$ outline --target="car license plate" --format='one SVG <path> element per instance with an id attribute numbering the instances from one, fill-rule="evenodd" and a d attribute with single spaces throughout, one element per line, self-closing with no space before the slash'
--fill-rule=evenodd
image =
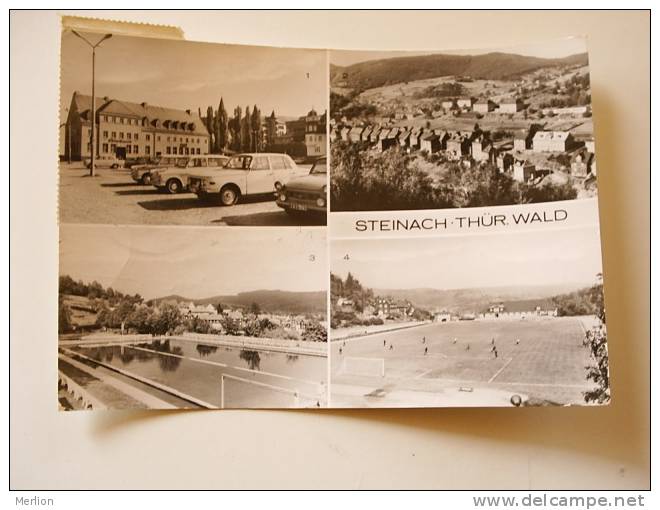
<path id="1" fill-rule="evenodd" d="M 305 211 L 307 210 L 307 206 L 303 204 L 292 203 L 291 206 L 292 209 L 301 211 Z"/>

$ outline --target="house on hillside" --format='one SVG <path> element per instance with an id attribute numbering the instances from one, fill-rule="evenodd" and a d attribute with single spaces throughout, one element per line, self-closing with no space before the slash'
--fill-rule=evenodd
<path id="1" fill-rule="evenodd" d="M 501 152 L 496 155 L 495 162 L 497 169 L 501 173 L 512 171 L 512 168 L 514 163 L 514 159 L 513 155 L 507 152 Z"/>
<path id="2" fill-rule="evenodd" d="M 348 298 L 340 297 L 337 301 L 336 309 L 342 312 L 346 313 L 350 313 L 355 312 L 356 307 L 354 301 Z"/>
<path id="3" fill-rule="evenodd" d="M 453 109 L 453 108 L 457 107 L 456 103 L 454 99 L 449 99 L 451 100 L 446 100 L 442 101 L 441 105 L 442 109 L 446 112 Z"/>
<path id="4" fill-rule="evenodd" d="M 535 174 L 535 165 L 525 160 L 519 159 L 515 159 L 513 164 L 512 171 L 512 178 L 519 182 L 527 182 L 533 178 Z"/>
<path id="5" fill-rule="evenodd" d="M 590 152 L 585 148 L 582 148 L 571 155 L 571 175 L 575 177 L 582 178 L 586 177 L 591 171 L 591 167 L 594 160 L 594 154 Z"/>
<path id="6" fill-rule="evenodd" d="M 534 136 L 542 127 L 538 124 L 533 124 L 527 129 L 523 129 L 517 130 L 514 134 L 514 150 L 521 152 L 527 150 L 531 150 L 533 147 L 533 140 Z"/>
<path id="7" fill-rule="evenodd" d="M 481 134 L 472 141 L 471 146 L 471 153 L 474 160 L 478 162 L 494 162 L 496 154 L 496 151 L 490 139 L 485 134 Z"/>
<path id="8" fill-rule="evenodd" d="M 506 98 L 500 102 L 498 110 L 499 113 L 516 113 L 524 108 L 524 104 L 522 100 L 518 98 Z"/>
<path id="9" fill-rule="evenodd" d="M 441 144 L 440 137 L 436 134 L 431 132 L 422 136 L 420 144 L 420 150 L 428 152 L 429 154 L 433 154 L 441 150 Z"/>
<path id="10" fill-rule="evenodd" d="M 408 141 L 409 150 L 416 150 L 420 149 L 421 145 L 421 139 L 425 133 L 424 128 L 414 128 L 411 132 Z"/>
<path id="11" fill-rule="evenodd" d="M 479 113 L 483 114 L 488 113 L 494 111 L 497 107 L 496 103 L 489 99 L 483 99 L 476 102 L 473 106 L 473 111 Z"/>
<path id="12" fill-rule="evenodd" d="M 364 126 L 353 126 L 348 134 L 348 137 L 350 141 L 355 143 L 361 141 L 361 135 L 364 130 Z"/>
<path id="13" fill-rule="evenodd" d="M 464 156 L 468 156 L 471 151 L 471 142 L 473 134 L 472 132 L 461 132 L 457 131 L 449 134 L 446 143 L 446 150 L 447 158 L 451 161 L 458 161 Z"/>
<path id="14" fill-rule="evenodd" d="M 373 126 L 369 126 L 365 127 L 361 134 L 361 142 L 370 142 L 370 135 L 373 129 Z"/>
<path id="15" fill-rule="evenodd" d="M 340 133 L 341 140 L 348 142 L 350 139 L 349 135 L 351 130 L 351 126 L 345 126 L 341 128 Z"/>
<path id="16" fill-rule="evenodd" d="M 537 131 L 533 137 L 533 152 L 565 152 L 572 148 L 574 144 L 574 140 L 572 134 L 567 131 Z"/>
<path id="17" fill-rule="evenodd" d="M 459 109 L 466 111 L 471 111 L 472 107 L 475 102 L 475 98 L 460 98 L 456 100 L 456 104 Z"/>
<path id="18" fill-rule="evenodd" d="M 399 135 L 398 140 L 399 144 L 402 149 L 405 149 L 409 147 L 410 136 L 412 132 L 412 129 L 408 128 L 404 128 L 404 129 Z"/>

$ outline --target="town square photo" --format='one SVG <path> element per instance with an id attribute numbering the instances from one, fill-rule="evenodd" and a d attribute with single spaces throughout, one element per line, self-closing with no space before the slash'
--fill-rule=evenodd
<path id="1" fill-rule="evenodd" d="M 436 209 L 508 205 L 578 199 L 597 195 L 596 166 L 591 105 L 591 90 L 586 42 L 579 37 L 539 44 L 499 49 L 441 52 L 400 52 L 330 51 L 331 211 L 359 211 Z"/>
<path id="2" fill-rule="evenodd" d="M 125 226 L 61 225 L 60 239 L 58 378 L 58 400 L 60 410 L 101 409 L 171 409 L 327 407 L 327 252 L 324 229 L 223 228 L 219 229 Z"/>
<path id="3" fill-rule="evenodd" d="M 59 211 L 61 223 L 158 224 L 229 226 L 268 226 L 325 225 L 327 196 L 326 148 L 327 144 L 327 51 L 199 43 L 65 30 L 61 39 L 60 136 L 60 192 Z"/>
<path id="4" fill-rule="evenodd" d="M 331 245 L 331 407 L 433 407 L 562 405 L 601 404 L 609 402 L 609 379 L 598 225 L 573 228 L 536 229 L 519 232 L 408 238 L 334 240 Z"/>

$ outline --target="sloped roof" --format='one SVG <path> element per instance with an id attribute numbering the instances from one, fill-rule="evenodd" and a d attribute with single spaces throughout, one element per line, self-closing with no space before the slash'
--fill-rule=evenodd
<path id="1" fill-rule="evenodd" d="M 570 133 L 567 131 L 537 131 L 533 138 L 534 140 L 559 141 L 565 141 Z"/>
<path id="2" fill-rule="evenodd" d="M 209 135 L 202 120 L 196 112 L 189 113 L 185 111 L 171 108 L 150 105 L 146 103 L 142 104 L 103 97 L 97 97 L 95 103 L 96 108 L 99 113 L 114 115 L 122 115 L 131 116 L 139 118 L 146 118 L 150 121 L 158 119 L 161 123 L 167 120 L 172 121 L 194 124 L 194 128 L 191 133 L 202 135 Z M 73 101 L 79 113 L 83 114 L 91 109 L 92 100 L 90 96 L 74 92 Z"/>

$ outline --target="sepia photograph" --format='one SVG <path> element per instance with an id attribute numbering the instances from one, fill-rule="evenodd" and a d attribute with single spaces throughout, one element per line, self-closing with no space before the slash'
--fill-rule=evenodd
<path id="1" fill-rule="evenodd" d="M 331 407 L 459 407 L 482 406 L 539 406 L 605 404 L 609 402 L 609 372 L 598 226 L 489 235 L 482 234 L 427 238 L 333 241 L 331 248 Z"/>
<path id="2" fill-rule="evenodd" d="M 61 225 L 60 238 L 58 381 L 59 410 L 116 409 L 316 408 L 327 407 L 327 257 L 323 229 L 226 229 Z"/>
<path id="3" fill-rule="evenodd" d="M 331 211 L 355 211 L 441 209 L 547 202 L 592 197 L 597 194 L 595 149 L 591 105 L 591 90 L 586 39 L 570 38 L 542 44 L 474 51 L 412 52 L 330 51 L 330 91 Z"/>
<path id="4" fill-rule="evenodd" d="M 59 215 L 61 223 L 277 226 L 326 225 L 327 193 L 327 51 L 201 43 L 83 32 L 66 29 L 61 38 L 60 133 L 60 186 Z"/>

